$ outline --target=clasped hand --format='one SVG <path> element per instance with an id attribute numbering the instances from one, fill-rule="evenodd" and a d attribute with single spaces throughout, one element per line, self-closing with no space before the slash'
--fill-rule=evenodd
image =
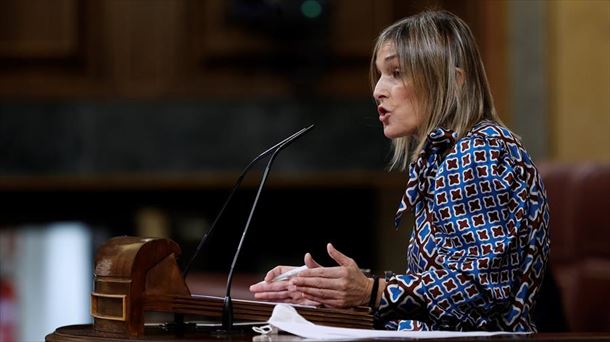
<path id="1" fill-rule="evenodd" d="M 337 250 L 330 242 L 327 246 L 327 251 L 330 257 L 337 262 L 338 266 L 330 267 L 322 267 L 314 260 L 310 253 L 305 254 L 304 261 L 308 268 L 291 279 L 280 281 L 271 281 L 277 276 L 296 267 L 293 266 L 277 266 L 268 272 L 263 281 L 250 286 L 250 290 L 254 295 L 256 299 L 297 304 L 316 305 L 343 308 L 367 304 L 369 300 L 372 286 L 372 279 L 367 278 L 365 274 L 361 271 L 355 261 Z"/>

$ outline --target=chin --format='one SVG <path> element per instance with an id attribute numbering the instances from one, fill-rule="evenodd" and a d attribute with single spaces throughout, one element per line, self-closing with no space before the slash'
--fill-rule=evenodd
<path id="1" fill-rule="evenodd" d="M 385 127 L 384 128 L 384 136 L 389 139 L 395 139 L 397 138 L 409 136 L 413 134 L 415 130 L 404 130 L 406 129 L 397 130 L 393 127 L 387 126 Z"/>
<path id="2" fill-rule="evenodd" d="M 384 132 L 384 136 L 389 139 L 394 139 L 399 137 L 391 134 L 389 134 Z"/>

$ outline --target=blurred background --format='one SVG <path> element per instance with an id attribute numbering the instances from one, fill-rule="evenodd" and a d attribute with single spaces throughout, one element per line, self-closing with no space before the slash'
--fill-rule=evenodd
<path id="1" fill-rule="evenodd" d="M 405 184 L 405 175 L 385 170 L 391 146 L 383 136 L 368 81 L 369 56 L 377 33 L 396 20 L 428 8 L 445 8 L 467 21 L 479 43 L 498 111 L 506 124 L 520 136 L 545 176 L 552 206 L 561 208 L 551 222 L 556 289 L 547 291 L 560 297 L 568 331 L 609 330 L 610 289 L 608 180 L 610 155 L 610 5 L 608 1 L 340 0 L 1 0 L 0 9 L 0 341 L 37 341 L 61 325 L 90 322 L 89 307 L 95 249 L 112 236 L 123 235 L 168 237 L 179 243 L 184 254 L 178 261 L 183 267 L 219 210 L 241 169 L 254 157 L 283 138 L 313 122 L 315 129 L 282 152 L 277 160 L 261 199 L 238 263 L 235 297 L 248 297 L 247 286 L 276 264 L 301 264 L 304 252 L 312 252 L 321 264 L 332 265 L 324 248 L 328 241 L 373 272 L 402 271 L 411 222 L 404 220 L 401 230 L 393 230 L 393 216 Z M 251 172 L 193 267 L 188 283 L 194 293 L 223 294 L 225 277 L 261 176 L 260 168 Z M 581 212 L 594 209 L 587 222 L 593 231 L 579 226 Z M 591 288 L 596 297 L 580 300 L 576 294 Z M 584 211 L 573 209 L 586 202 Z M 582 233 L 590 240 L 576 239 Z"/>

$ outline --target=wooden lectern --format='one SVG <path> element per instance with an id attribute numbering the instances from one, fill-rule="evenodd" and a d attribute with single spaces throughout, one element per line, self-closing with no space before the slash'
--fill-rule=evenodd
<path id="1" fill-rule="evenodd" d="M 181 253 L 180 247 L 169 239 L 129 237 L 112 238 L 99 248 L 95 258 L 94 287 L 91 297 L 91 314 L 94 319 L 93 329 L 98 333 L 121 337 L 144 337 L 144 312 L 166 312 L 189 315 L 195 315 L 210 320 L 218 320 L 222 317 L 223 298 L 210 296 L 192 295 L 182 276 L 175 258 Z M 373 319 L 367 307 L 348 310 L 308 307 L 310 306 L 294 306 L 302 316 L 316 324 L 345 327 L 364 328 L 373 329 Z M 267 321 L 275 304 L 263 302 L 233 299 L 235 321 Z"/>
<path id="2" fill-rule="evenodd" d="M 177 340 L 184 341 L 217 340 L 252 341 L 252 336 L 215 335 L 208 330 L 196 328 L 183 334 L 168 330 L 163 325 L 145 325 L 144 312 L 164 312 L 198 316 L 213 321 L 219 321 L 222 315 L 224 298 L 217 297 L 192 295 L 182 276 L 175 259 L 180 253 L 180 248 L 176 243 L 168 239 L 129 237 L 115 237 L 99 248 L 95 260 L 94 289 L 91 295 L 91 313 L 94 318 L 94 324 L 59 327 L 44 339 L 49 342 L 99 342 L 114 341 L 129 342 L 135 339 L 144 340 Z M 343 310 L 302 306 L 295 306 L 296 310 L 307 319 L 317 324 L 343 327 L 366 328 L 373 328 L 372 316 L 367 309 Z M 557 334 L 503 335 L 486 338 L 474 337 L 466 337 L 451 340 L 460 341 L 503 340 L 509 341 L 556 340 L 568 341 L 595 340 L 610 341 L 608 334 Z M 236 321 L 267 321 L 272 312 L 274 304 L 270 303 L 233 299 L 234 317 Z M 272 338 L 268 340 L 280 340 Z"/>

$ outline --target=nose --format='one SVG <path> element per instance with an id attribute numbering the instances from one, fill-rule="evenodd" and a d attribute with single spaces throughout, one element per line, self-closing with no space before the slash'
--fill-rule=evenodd
<path id="1" fill-rule="evenodd" d="M 380 77 L 377 82 L 374 89 L 373 94 L 373 96 L 377 103 L 381 103 L 382 100 L 388 96 L 387 91 L 387 90 L 381 77 Z"/>

